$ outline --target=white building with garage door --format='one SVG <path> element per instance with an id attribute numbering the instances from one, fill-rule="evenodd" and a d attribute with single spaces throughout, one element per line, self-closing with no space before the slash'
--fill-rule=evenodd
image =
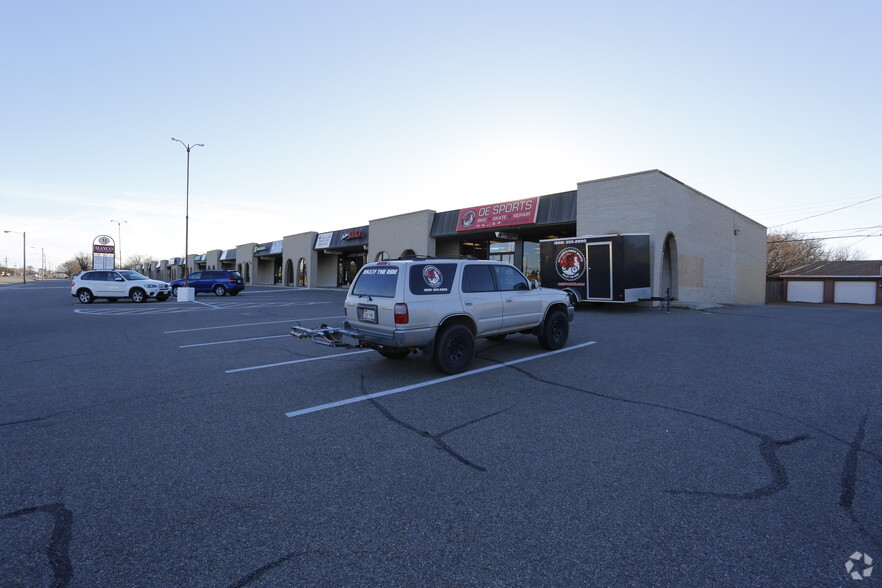
<path id="1" fill-rule="evenodd" d="M 838 261 L 816 262 L 779 274 L 784 283 L 785 300 L 789 302 L 830 303 L 841 303 L 875 305 L 882 304 L 882 259 L 868 261 Z"/>

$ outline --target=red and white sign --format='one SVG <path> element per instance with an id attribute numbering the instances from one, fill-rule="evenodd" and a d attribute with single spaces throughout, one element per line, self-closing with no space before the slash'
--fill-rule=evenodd
<path id="1" fill-rule="evenodd" d="M 539 197 L 470 208 L 460 210 L 457 226 L 457 232 L 470 231 L 495 228 L 500 227 L 535 223 L 538 209 Z"/>

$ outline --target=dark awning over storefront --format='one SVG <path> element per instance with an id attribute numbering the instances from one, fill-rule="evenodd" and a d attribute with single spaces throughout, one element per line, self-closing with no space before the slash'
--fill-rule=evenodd
<path id="1" fill-rule="evenodd" d="M 317 235 L 315 245 L 315 250 L 341 249 L 345 249 L 358 246 L 366 246 L 368 243 L 369 229 L 368 225 L 349 229 L 331 232 L 321 233 Z"/>
<path id="2" fill-rule="evenodd" d="M 577 198 L 577 191 L 571 191 L 538 197 L 538 209 L 533 217 L 524 217 L 530 221 L 521 226 L 531 226 L 554 225 L 576 222 Z M 464 236 L 469 234 L 469 230 L 463 230 L 461 219 L 464 208 L 435 214 L 431 231 L 431 237 Z M 499 228 L 508 231 L 517 227 L 508 222 L 505 226 Z"/>
<path id="3" fill-rule="evenodd" d="M 236 249 L 229 249 L 231 250 L 226 250 L 221 253 L 219 260 L 222 261 L 228 261 L 236 259 Z"/>

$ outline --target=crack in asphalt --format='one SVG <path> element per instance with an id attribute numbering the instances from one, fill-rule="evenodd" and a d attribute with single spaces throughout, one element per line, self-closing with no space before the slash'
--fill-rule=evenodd
<path id="1" fill-rule="evenodd" d="M 508 366 L 512 369 L 536 381 L 582 393 L 612 401 L 665 410 L 708 421 L 740 432 L 759 440 L 760 453 L 771 474 L 770 483 L 750 491 L 741 493 L 729 493 L 694 490 L 665 490 L 671 494 L 683 494 L 747 500 L 768 497 L 788 487 L 789 479 L 786 469 L 777 454 L 779 448 L 812 438 L 808 435 L 799 435 L 789 439 L 777 440 L 769 436 L 723 420 L 715 417 L 684 409 L 651 402 L 637 400 L 605 394 L 539 377 L 520 366 Z"/>
<path id="2" fill-rule="evenodd" d="M 234 583 L 229 585 L 228 588 L 241 588 L 258 579 L 266 573 L 274 568 L 278 567 L 294 558 L 302 556 L 307 554 L 307 551 L 300 551 L 290 553 L 273 562 L 271 562 L 255 570 Z"/>
<path id="3" fill-rule="evenodd" d="M 70 560 L 69 547 L 72 533 L 73 515 L 62 503 L 53 503 L 39 506 L 26 508 L 0 515 L 0 519 L 10 519 L 35 513 L 47 513 L 53 518 L 53 527 L 51 535 L 46 544 L 45 551 L 48 561 L 53 573 L 53 581 L 51 585 L 54 588 L 61 588 L 69 585 L 73 577 L 73 567 Z"/>
<path id="4" fill-rule="evenodd" d="M 849 517 L 863 535 L 873 543 L 876 549 L 882 549 L 882 537 L 870 531 L 855 511 L 854 504 L 856 493 L 857 472 L 860 453 L 863 451 L 862 447 L 866 434 L 866 426 L 869 415 L 865 412 L 859 424 L 854 437 L 849 446 L 845 458 L 840 480 L 841 490 L 839 505 L 845 509 Z M 877 455 L 877 460 L 881 463 Z"/>
<path id="5" fill-rule="evenodd" d="M 434 434 L 410 424 L 392 414 L 389 410 L 374 398 L 369 398 L 368 401 L 386 418 L 393 423 L 422 437 L 432 440 L 435 444 L 436 448 L 446 453 L 464 465 L 481 472 L 487 472 L 486 468 L 471 461 L 455 450 L 442 438 L 446 435 L 500 414 L 508 409 L 503 409 L 466 422 Z M 368 394 L 364 385 L 364 377 L 362 373 L 360 386 L 363 396 Z"/>

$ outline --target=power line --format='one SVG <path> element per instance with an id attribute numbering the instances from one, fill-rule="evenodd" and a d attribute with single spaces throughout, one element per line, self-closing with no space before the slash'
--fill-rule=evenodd
<path id="1" fill-rule="evenodd" d="M 862 234 L 841 236 L 825 237 L 816 237 L 800 239 L 778 240 L 767 243 L 771 245 L 783 243 L 804 242 L 809 241 L 817 241 L 834 239 L 857 238 L 861 238 L 882 237 L 882 233 L 874 234 L 866 235 Z"/>
<path id="2" fill-rule="evenodd" d="M 775 225 L 768 228 L 775 228 L 814 218 L 849 208 L 875 200 L 882 198 L 882 194 L 881 194 L 865 200 L 831 210 L 788 222 Z"/>

